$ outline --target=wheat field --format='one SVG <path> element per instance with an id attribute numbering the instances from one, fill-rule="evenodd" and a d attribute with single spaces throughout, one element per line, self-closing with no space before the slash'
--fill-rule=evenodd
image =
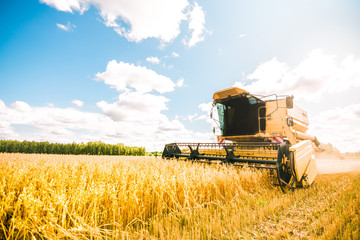
<path id="1" fill-rule="evenodd" d="M 359 215 L 360 199 L 360 173 L 347 173 L 327 175 L 319 175 L 312 187 L 283 194 L 279 188 L 273 185 L 275 180 L 269 171 L 220 165 L 210 165 L 148 157 L 82 156 L 61 155 L 9 154 L 0 154 L 0 239 L 360 239 L 360 219 Z"/>

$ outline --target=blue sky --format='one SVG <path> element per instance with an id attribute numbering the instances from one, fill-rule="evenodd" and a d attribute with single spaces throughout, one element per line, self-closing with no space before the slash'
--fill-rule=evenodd
<path id="1" fill-rule="evenodd" d="M 209 106 L 214 92 L 234 85 L 259 94 L 275 93 L 294 95 L 296 104 L 308 111 L 311 125 L 309 132 L 317 136 L 321 142 L 330 143 L 344 151 L 360 151 L 360 128 L 358 124 L 360 117 L 360 2 L 355 0 L 336 1 L 286 0 L 224 1 L 161 0 L 154 1 L 136 0 L 131 1 L 65 0 L 15 1 L 0 2 L 0 139 L 10 139 L 61 142 L 83 142 L 100 140 L 111 143 L 121 142 L 128 145 L 144 146 L 149 150 L 161 150 L 165 143 L 176 141 L 214 141 L 211 122 L 208 117 Z"/>

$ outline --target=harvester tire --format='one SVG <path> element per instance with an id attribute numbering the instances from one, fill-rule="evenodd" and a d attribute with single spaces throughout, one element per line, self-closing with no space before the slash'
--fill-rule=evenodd
<path id="1" fill-rule="evenodd" d="M 292 154 L 290 154 L 289 147 L 289 143 L 285 142 L 281 143 L 279 147 L 277 160 L 276 169 L 277 173 L 278 183 L 281 189 L 284 193 L 288 192 L 289 190 L 293 191 L 295 187 L 294 185 L 296 182 L 295 174 L 293 167 L 294 163 Z M 291 164 L 286 164 L 287 161 L 291 162 L 289 163 Z"/>

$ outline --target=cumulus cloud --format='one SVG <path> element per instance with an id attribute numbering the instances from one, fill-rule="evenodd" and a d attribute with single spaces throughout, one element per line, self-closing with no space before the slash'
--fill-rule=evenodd
<path id="1" fill-rule="evenodd" d="M 209 103 L 205 103 L 199 104 L 198 109 L 199 107 L 200 113 L 195 113 L 190 115 L 184 116 L 176 116 L 177 119 L 181 119 L 187 121 L 194 122 L 192 121 L 204 120 L 212 126 L 213 124 L 213 120 L 210 119 L 210 113 L 212 109 L 212 104 L 210 101 Z M 217 117 L 216 115 L 215 117 Z"/>
<path id="2" fill-rule="evenodd" d="M 39 1 L 55 8 L 60 11 L 68 12 L 72 12 L 73 10 L 78 11 L 79 11 L 82 13 L 87 10 L 88 6 L 89 5 L 85 4 L 84 5 L 85 1 L 73 0 L 41 0 Z"/>
<path id="3" fill-rule="evenodd" d="M 110 136 L 125 137 L 128 135 L 143 139 L 147 146 L 159 146 L 165 143 L 183 140 L 191 141 L 199 141 L 203 139 L 195 139 L 196 134 L 207 138 L 202 140 L 208 141 L 208 135 L 203 135 L 187 130 L 179 119 L 169 119 L 163 112 L 167 110 L 167 104 L 170 100 L 161 93 L 171 92 L 177 87 L 183 86 L 184 79 L 180 78 L 175 84 L 170 78 L 161 75 L 147 68 L 113 60 L 109 62 L 105 71 L 101 73 L 96 74 L 97 80 L 102 80 L 106 84 L 117 89 L 119 93 L 118 99 L 113 102 L 101 101 L 96 104 L 99 109 L 101 109 L 103 115 L 107 117 L 124 129 L 122 132 L 115 132 Z"/>
<path id="4" fill-rule="evenodd" d="M 52 133 L 69 133 L 69 129 L 79 130 L 85 128 L 94 131 L 100 130 L 101 122 L 106 122 L 106 117 L 97 113 L 89 113 L 83 112 L 70 108 L 40 107 L 30 107 L 27 103 L 18 101 L 6 106 L 5 104 L 1 104 L 0 121 L 2 121 L 2 126 L 7 126 L 9 130 L 13 130 L 12 125 L 17 124 L 34 127 L 44 134 L 49 134 L 48 140 L 52 140 L 51 137 Z M 35 137 L 31 140 L 40 140 Z"/>
<path id="5" fill-rule="evenodd" d="M 177 58 L 180 56 L 178 53 L 174 52 L 172 52 L 172 57 Z"/>
<path id="6" fill-rule="evenodd" d="M 74 105 L 78 107 L 82 107 L 84 104 L 85 103 L 80 100 L 76 99 L 74 99 L 71 103 Z"/>
<path id="7" fill-rule="evenodd" d="M 4 102 L 0 100 L 0 138 L 5 139 L 13 139 L 24 140 L 24 134 L 16 131 L 13 126 L 18 125 L 22 125 L 22 129 L 27 128 L 26 140 L 45 141 L 65 143 L 74 142 L 102 141 L 109 143 L 122 143 L 132 146 L 145 146 L 147 151 L 163 150 L 164 144 L 177 141 L 202 141 L 207 142 L 211 135 L 190 131 L 177 119 L 171 120 L 161 112 L 166 109 L 165 104 L 168 100 L 161 96 L 157 97 L 148 93 L 143 94 L 134 92 L 119 96 L 119 100 L 114 103 L 99 102 L 98 106 L 104 113 L 87 112 L 72 108 L 40 107 L 36 107 L 30 106 L 29 111 L 24 111 L 20 108 L 18 103 L 14 103 L 7 106 Z"/>
<path id="8" fill-rule="evenodd" d="M 192 36 L 188 43 L 189 46 L 193 46 L 198 42 L 203 40 L 203 35 L 205 19 L 202 8 L 196 2 L 192 5 L 186 0 L 159 0 L 155 1 L 137 0 L 128 1 L 126 0 L 109 0 L 105 1 L 99 0 L 39 0 L 42 2 L 60 11 L 69 12 L 78 11 L 82 14 L 89 9 L 91 4 L 98 9 L 105 25 L 113 28 L 120 35 L 125 37 L 130 41 L 138 42 L 144 39 L 151 38 L 157 38 L 164 42 L 169 42 L 176 38 L 180 32 L 180 24 L 184 21 L 189 21 L 189 30 L 192 31 Z M 190 14 L 186 14 L 187 8 L 193 7 Z"/>
<path id="9" fill-rule="evenodd" d="M 206 31 L 205 26 L 205 15 L 203 10 L 201 6 L 200 7 L 196 1 L 189 15 L 189 28 L 192 32 L 192 35 L 189 41 L 185 42 L 188 47 L 192 47 L 196 45 L 199 42 L 204 40 L 205 36 L 204 35 Z"/>
<path id="10" fill-rule="evenodd" d="M 330 94 L 335 94 L 339 97 L 347 97 L 348 90 L 360 87 L 360 59 L 352 55 L 341 57 L 334 55 L 324 53 L 320 48 L 312 51 L 298 64 L 293 67 L 275 58 L 261 64 L 241 82 L 237 82 L 235 85 L 252 93 L 266 95 L 274 93 L 281 94 L 290 94 L 296 97 L 298 103 L 302 102 L 306 104 L 315 102 L 319 103 Z M 337 101 L 341 107 L 323 111 L 323 106 L 326 105 L 327 110 L 330 106 L 325 104 L 315 104 L 309 109 L 310 123 L 310 127 L 308 132 L 316 136 L 320 142 L 334 144 L 341 152 L 352 151 L 359 151 L 360 142 L 357 137 L 360 132 L 358 125 L 360 118 L 360 104 L 346 105 L 352 102 L 345 101 Z"/>
<path id="11" fill-rule="evenodd" d="M 176 82 L 176 86 L 179 87 L 183 87 L 184 85 L 184 80 L 185 79 L 181 78 Z"/>
<path id="12" fill-rule="evenodd" d="M 159 144 L 164 143 L 162 139 L 167 139 L 167 141 L 173 141 L 180 138 L 190 138 L 192 132 L 186 129 L 184 125 L 177 119 L 171 120 L 162 112 L 168 109 L 166 103 L 170 100 L 160 94 L 172 91 L 177 87 L 183 86 L 183 79 L 181 79 L 175 84 L 171 79 L 156 73 L 155 71 L 139 66 L 122 62 L 117 62 L 113 60 L 109 62 L 105 72 L 95 74 L 97 79 L 104 81 L 104 83 L 116 88 L 119 92 L 118 99 L 114 102 L 101 101 L 96 104 L 101 110 L 103 114 L 127 130 L 130 135 L 146 139 L 152 137 L 157 139 L 146 143 Z"/>
<path id="13" fill-rule="evenodd" d="M 147 61 L 154 64 L 159 64 L 160 63 L 160 59 L 156 57 L 147 57 L 146 60 Z"/>
<path id="14" fill-rule="evenodd" d="M 107 25 L 114 27 L 119 34 L 124 36 L 131 41 L 140 41 L 140 40 L 153 37 L 158 38 L 165 42 L 168 42 L 174 39 L 180 32 L 179 23 L 186 18 L 183 12 L 188 4 L 187 0 L 174 0 L 144 1 L 140 0 L 128 1 L 108 1 L 106 2 L 98 0 L 96 4 L 100 7 L 102 17 L 104 18 Z M 116 22 L 117 18 L 122 18 L 125 22 L 131 26 L 131 29 L 127 29 Z"/>
<path id="15" fill-rule="evenodd" d="M 0 139 L 10 139 L 18 137 L 18 134 L 14 132 L 14 130 L 10 123 L 7 122 L 3 120 L 0 120 Z"/>
<path id="16" fill-rule="evenodd" d="M 219 128 L 218 123 L 218 115 L 217 108 L 212 105 L 213 103 L 211 102 L 207 102 L 209 103 L 203 103 L 198 106 L 200 110 L 203 113 L 196 119 L 201 120 L 206 120 L 207 123 L 210 124 L 211 128 Z M 220 132 L 215 133 L 218 134 L 220 134 Z M 219 129 L 216 130 L 219 131 Z"/>
<path id="17" fill-rule="evenodd" d="M 161 111 L 167 109 L 166 104 L 169 100 L 163 96 L 159 96 L 147 93 L 133 92 L 127 92 L 119 95 L 118 100 L 114 103 L 108 103 L 104 101 L 98 102 L 97 105 L 105 114 L 115 121 L 143 122 L 156 122 L 164 118 L 165 116 L 161 114 Z"/>
<path id="18" fill-rule="evenodd" d="M 337 108 L 320 113 L 320 118 L 327 122 L 339 123 L 349 121 L 360 121 L 360 104 L 354 104 L 341 108 Z"/>
<path id="19" fill-rule="evenodd" d="M 189 121 L 192 122 L 196 120 L 200 120 L 197 118 L 199 118 L 199 114 L 198 113 L 194 113 L 194 114 L 186 116 L 181 116 L 177 115 L 176 118 L 176 119 L 180 119 L 185 121 Z"/>
<path id="20" fill-rule="evenodd" d="M 178 120 L 176 118 L 175 120 L 162 122 L 159 127 L 158 132 L 174 132 L 184 131 L 188 134 L 192 133 L 191 132 L 185 129 L 184 125 Z"/>
<path id="21" fill-rule="evenodd" d="M 15 102 L 11 104 L 11 107 L 21 112 L 27 112 L 31 111 L 31 107 L 26 103 L 22 101 L 15 101 Z"/>
<path id="22" fill-rule="evenodd" d="M 326 93 L 342 92 L 351 88 L 360 86 L 360 59 L 350 55 L 341 60 L 334 55 L 325 54 L 321 49 L 317 49 L 310 52 L 305 59 L 292 69 L 288 64 L 280 61 L 275 58 L 259 65 L 252 74 L 248 75 L 246 81 L 236 82 L 235 86 L 245 89 L 250 92 L 265 95 L 274 93 L 283 94 L 294 94 L 298 98 L 310 100 L 317 100 Z"/>
<path id="23" fill-rule="evenodd" d="M 76 27 L 76 25 L 74 25 L 69 22 L 68 21 L 66 25 L 65 25 L 58 23 L 55 25 L 60 29 L 66 31 L 73 31 Z"/>
<path id="24" fill-rule="evenodd" d="M 63 31 L 68 31 L 68 29 L 65 25 L 57 23 L 56 26 L 60 29 L 65 30 Z"/>
<path id="25" fill-rule="evenodd" d="M 118 62 L 115 60 L 111 60 L 108 64 L 105 72 L 99 73 L 96 74 L 96 80 L 103 81 L 107 84 L 119 91 L 124 91 L 129 90 L 129 88 L 135 89 L 137 91 L 145 93 L 146 92 L 156 91 L 160 93 L 170 92 L 174 90 L 175 84 L 171 79 L 162 75 L 158 74 L 154 71 L 141 66 L 135 66 L 135 65 L 123 62 Z"/>
<path id="26" fill-rule="evenodd" d="M 360 120 L 360 104 L 354 104 L 341 108 L 336 108 L 324 111 L 314 115 L 313 123 L 310 126 L 309 132 L 314 133 L 318 138 L 320 142 L 327 143 L 331 143 L 335 146 L 342 152 L 351 152 L 360 151 L 360 141 L 359 137 L 360 132 L 360 128 L 358 124 Z"/>
<path id="27" fill-rule="evenodd" d="M 210 112 L 212 108 L 212 102 L 207 102 L 209 103 L 205 103 L 199 104 L 199 109 L 203 112 L 210 114 Z"/>

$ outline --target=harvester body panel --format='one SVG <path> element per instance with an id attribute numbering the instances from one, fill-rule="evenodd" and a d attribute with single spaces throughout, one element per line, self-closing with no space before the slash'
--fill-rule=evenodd
<path id="1" fill-rule="evenodd" d="M 314 181 L 318 173 L 316 165 L 316 160 L 315 162 L 314 156 L 310 161 L 308 165 L 306 170 L 305 171 L 302 181 L 302 186 L 305 187 L 309 187 Z"/>
<path id="2" fill-rule="evenodd" d="M 295 105 L 294 105 L 292 109 L 287 109 L 287 115 L 293 119 L 293 123 L 294 125 L 292 127 L 294 130 L 302 132 L 306 132 L 307 131 L 309 127 L 309 123 L 308 118 L 306 111 Z"/>
<path id="3" fill-rule="evenodd" d="M 310 140 L 304 140 L 290 147 L 289 150 L 293 153 L 295 162 L 295 173 L 298 181 L 300 182 L 305 172 L 306 171 L 314 153 L 314 151 Z"/>

